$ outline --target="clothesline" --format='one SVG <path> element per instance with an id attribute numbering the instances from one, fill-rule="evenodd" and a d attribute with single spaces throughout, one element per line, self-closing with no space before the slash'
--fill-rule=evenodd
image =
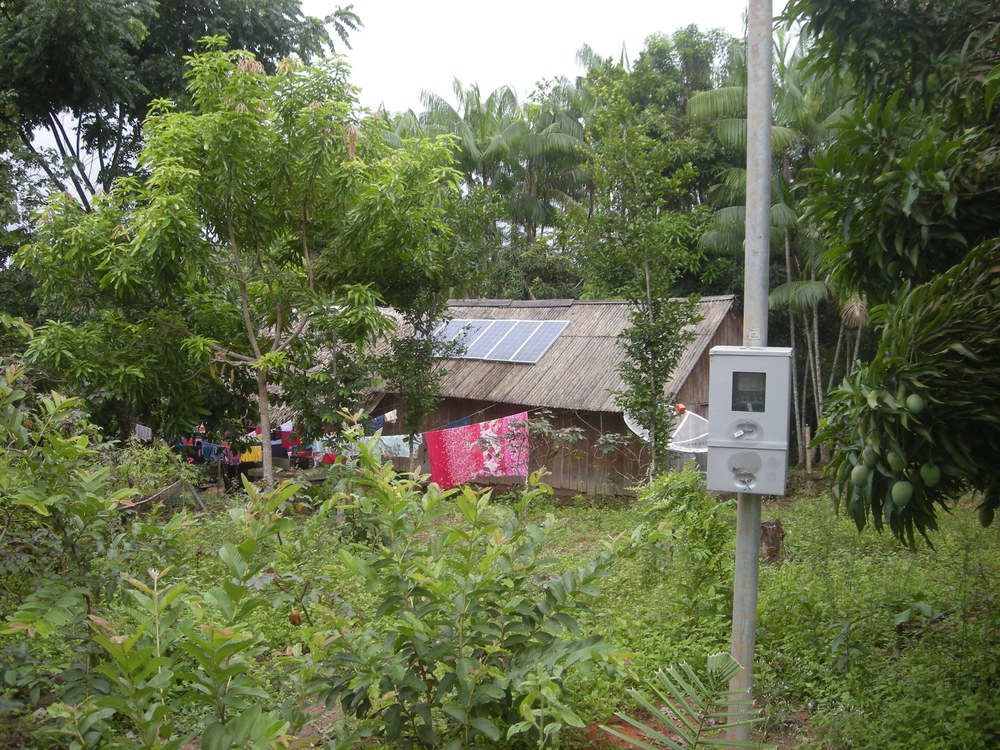
<path id="1" fill-rule="evenodd" d="M 480 415 L 487 411 L 501 405 L 498 403 L 493 403 L 456 420 L 454 420 L 436 429 L 449 429 L 455 427 L 467 425 L 471 423 L 472 418 Z M 542 412 L 547 411 L 549 407 L 535 407 L 519 413 L 525 414 L 525 420 L 530 415 Z"/>

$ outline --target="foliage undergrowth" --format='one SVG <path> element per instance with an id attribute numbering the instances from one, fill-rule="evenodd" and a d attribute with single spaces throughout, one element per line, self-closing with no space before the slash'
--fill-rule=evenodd
<path id="1" fill-rule="evenodd" d="M 764 702 L 772 728 L 777 729 L 798 711 L 810 713 L 811 747 L 949 748 L 995 746 L 1000 739 L 1000 723 L 993 708 L 1000 685 L 1000 667 L 995 639 L 1000 619 L 996 598 L 1000 585 L 1000 551 L 996 529 L 981 529 L 967 507 L 941 519 L 941 529 L 931 536 L 935 548 L 924 546 L 909 551 L 890 536 L 867 530 L 859 534 L 850 520 L 834 515 L 832 499 L 827 494 L 774 508 L 787 534 L 782 563 L 761 568 L 757 652 L 757 694 Z"/>
<path id="2" fill-rule="evenodd" d="M 3 575 L 0 647 L 0 733 L 12 746 L 172 748 L 198 737 L 203 748 L 277 747 L 307 732 L 330 747 L 557 747 L 586 742 L 573 729 L 636 710 L 630 691 L 660 669 L 686 661 L 700 675 L 709 666 L 704 656 L 729 646 L 733 505 L 708 494 L 694 468 L 658 478 L 629 503 L 557 506 L 537 478 L 499 504 L 481 490 L 439 491 L 377 462 L 362 442 L 357 459 L 308 491 L 296 484 L 213 499 L 207 514 L 122 511 L 129 493 L 115 493 L 102 455 L 107 449 L 73 400 L 33 395 L 16 368 L 3 372 Z M 981 528 L 969 512 L 945 516 L 929 547 L 911 549 L 835 515 L 830 495 L 816 493 L 764 506 L 787 532 L 780 561 L 761 567 L 755 688 L 769 736 L 800 734 L 803 747 L 988 747 L 1000 743 L 1000 723 L 993 709 L 1000 679 L 995 636 L 999 628 L 1000 549 L 995 528 Z"/>

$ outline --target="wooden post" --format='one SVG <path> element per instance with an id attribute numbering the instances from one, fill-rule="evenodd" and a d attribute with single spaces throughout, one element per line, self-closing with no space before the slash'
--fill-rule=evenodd
<path id="1" fill-rule="evenodd" d="M 805 448 L 806 470 L 806 475 L 811 475 L 812 471 L 812 455 L 810 446 L 811 440 L 811 426 L 808 424 L 805 425 Z"/>

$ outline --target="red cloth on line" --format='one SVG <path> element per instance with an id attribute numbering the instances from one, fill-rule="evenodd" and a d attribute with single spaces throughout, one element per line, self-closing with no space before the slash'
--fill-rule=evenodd
<path id="1" fill-rule="evenodd" d="M 444 490 L 479 477 L 526 476 L 528 472 L 528 444 L 527 411 L 485 422 L 425 433 L 432 480 Z"/>
<path id="2" fill-rule="evenodd" d="M 301 445 L 301 439 L 297 431 L 281 431 L 280 435 L 281 437 L 281 446 L 288 449 Z"/>

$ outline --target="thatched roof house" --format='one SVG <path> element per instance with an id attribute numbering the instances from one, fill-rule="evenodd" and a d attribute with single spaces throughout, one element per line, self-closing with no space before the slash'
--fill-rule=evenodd
<path id="1" fill-rule="evenodd" d="M 443 397 L 558 409 L 567 409 L 621 414 L 621 410 L 615 403 L 613 393 L 623 387 L 617 370 L 623 353 L 617 337 L 628 324 L 628 305 L 620 301 L 543 300 L 537 301 L 486 300 L 458 300 L 449 302 L 449 317 L 456 319 L 568 321 L 567 325 L 536 364 L 509 363 L 474 359 L 451 359 L 447 365 L 448 373 L 440 386 Z M 694 338 L 687 347 L 667 387 L 667 392 L 676 392 L 680 400 L 698 413 L 707 405 L 707 350 L 713 345 L 739 343 L 741 336 L 738 322 L 732 313 L 733 296 L 704 297 L 698 307 L 703 319 L 695 326 Z"/>
<path id="2" fill-rule="evenodd" d="M 623 352 L 617 338 L 628 324 L 628 303 L 618 301 L 534 300 L 451 300 L 447 315 L 456 321 L 562 321 L 566 325 L 550 324 L 547 328 L 558 332 L 543 343 L 536 361 L 521 355 L 521 361 L 492 361 L 488 359 L 448 358 L 440 392 L 444 401 L 426 420 L 423 428 L 433 431 L 464 420 L 482 421 L 523 411 L 535 414 L 545 412 L 554 428 L 579 428 L 582 438 L 570 447 L 532 445 L 532 468 L 543 464 L 553 474 L 547 480 L 553 487 L 567 492 L 604 493 L 620 490 L 627 477 L 642 473 L 641 445 L 636 440 L 634 456 L 604 453 L 595 446 L 604 433 L 628 433 L 621 410 L 615 403 L 614 392 L 623 388 L 617 369 Z M 742 327 L 734 312 L 733 296 L 703 297 L 700 303 L 701 321 L 694 326 L 694 334 L 666 388 L 692 411 L 707 417 L 708 403 L 708 351 L 712 346 L 740 344 Z M 387 411 L 395 406 L 391 397 L 382 404 Z M 492 327 L 509 331 L 513 324 Z"/>

